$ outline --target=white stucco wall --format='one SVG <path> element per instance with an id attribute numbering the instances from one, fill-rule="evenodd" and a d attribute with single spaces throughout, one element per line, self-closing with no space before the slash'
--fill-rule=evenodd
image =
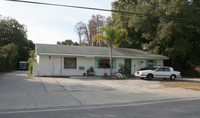
<path id="1" fill-rule="evenodd" d="M 146 60 L 142 59 L 132 59 L 132 64 L 131 69 L 132 67 L 131 74 L 134 74 L 135 72 L 136 71 L 142 69 L 140 68 L 145 68 L 146 66 Z"/>
<path id="2" fill-rule="evenodd" d="M 157 66 L 163 66 L 164 64 L 163 60 L 157 60 Z"/>
<path id="3" fill-rule="evenodd" d="M 60 75 L 82 75 L 87 72 L 87 68 L 88 70 L 92 65 L 94 68 L 97 76 L 98 75 L 104 75 L 104 73 L 110 74 L 110 69 L 95 69 L 95 58 L 93 57 L 74 57 L 77 58 L 77 65 L 76 69 L 65 69 L 64 66 L 64 57 L 68 57 L 66 56 L 49 56 L 41 55 L 38 57 L 39 67 L 39 75 L 42 76 L 49 76 L 54 75 L 54 58 L 59 58 L 60 60 L 60 66 L 61 64 L 60 71 Z M 132 62 L 131 66 L 132 70 L 131 69 L 131 74 L 134 74 L 135 72 L 136 71 L 146 67 L 146 60 L 144 59 L 132 59 L 131 64 Z M 121 58 L 117 58 L 116 61 L 116 69 L 113 69 L 113 73 L 118 72 L 119 68 L 120 68 L 119 66 L 120 64 L 124 64 L 124 60 L 126 59 Z M 157 60 L 157 65 L 163 65 L 163 60 Z M 79 66 L 81 66 L 85 67 L 85 69 L 80 71 Z M 36 68 L 35 70 L 37 70 Z"/>
<path id="4" fill-rule="evenodd" d="M 42 76 L 49 76 L 53 74 L 53 60 L 52 55 L 50 59 L 49 57 L 50 56 L 40 55 L 39 60 L 39 75 Z"/>

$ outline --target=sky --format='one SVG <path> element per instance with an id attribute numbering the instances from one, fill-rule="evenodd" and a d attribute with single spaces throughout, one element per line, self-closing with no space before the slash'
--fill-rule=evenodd
<path id="1" fill-rule="evenodd" d="M 74 27 L 77 23 L 81 21 L 87 24 L 89 20 L 93 14 L 100 14 L 107 17 L 108 16 L 112 14 L 110 12 L 100 11 L 89 10 L 70 8 L 62 7 L 48 6 L 31 4 L 14 2 L 4 0 L 0 0 L 0 15 L 6 17 L 8 16 L 17 20 L 20 24 L 24 24 L 28 30 L 27 35 L 29 40 L 31 40 L 35 43 L 52 44 L 56 44 L 57 41 L 63 41 L 67 39 L 71 39 L 75 42 L 78 42 L 78 36 L 76 32 L 74 31 Z M 26 1 L 43 2 L 52 3 L 56 4 L 60 4 L 78 6 L 89 7 L 107 9 L 111 9 L 111 3 L 116 0 L 28 0 Z"/>

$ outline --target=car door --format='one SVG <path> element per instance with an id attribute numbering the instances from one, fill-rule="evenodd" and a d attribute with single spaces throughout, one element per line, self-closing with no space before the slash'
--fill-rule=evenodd
<path id="1" fill-rule="evenodd" d="M 155 78 L 164 78 L 165 74 L 164 76 L 164 69 L 165 68 L 161 67 L 157 69 L 154 75 Z"/>
<path id="2" fill-rule="evenodd" d="M 170 68 L 166 67 L 165 66 L 164 71 L 165 78 L 170 78 L 171 75 Z"/>

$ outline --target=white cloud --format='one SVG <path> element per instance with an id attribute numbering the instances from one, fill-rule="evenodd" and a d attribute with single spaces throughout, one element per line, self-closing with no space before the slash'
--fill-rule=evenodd
<path id="1" fill-rule="evenodd" d="M 78 37 L 74 31 L 74 27 L 77 22 L 82 21 L 88 24 L 88 20 L 91 18 L 92 14 L 101 14 L 105 16 L 111 15 L 110 14 L 110 12 L 106 12 L 89 10 L 79 9 L 69 8 L 59 7 L 49 6 L 39 5 L 20 3 L 12 2 L 1 0 L 0 1 L 0 14 L 4 16 L 9 16 L 16 19 L 17 20 L 21 23 L 26 25 L 28 30 L 28 38 L 34 42 L 37 43 L 49 43 L 54 44 L 58 41 L 61 41 L 67 39 L 73 39 L 74 41 L 78 41 Z M 112 0 L 80 0 L 37 0 L 38 2 L 46 2 L 51 3 L 64 4 L 78 6 L 93 7 L 107 9 L 111 9 L 111 2 L 115 0 Z M 36 0 L 32 0 L 32 1 L 36 1 Z"/>

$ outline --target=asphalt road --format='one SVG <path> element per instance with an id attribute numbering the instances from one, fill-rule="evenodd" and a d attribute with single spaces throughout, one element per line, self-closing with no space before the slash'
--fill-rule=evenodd
<path id="1" fill-rule="evenodd" d="M 200 99 L 191 99 L 189 100 L 179 100 L 159 101 L 138 103 L 122 104 L 115 104 L 103 106 L 89 106 L 81 107 L 83 106 L 78 107 L 66 108 L 54 108 L 35 110 L 31 110 L 25 111 L 27 110 L 9 111 L 0 111 L 0 118 L 199 118 L 200 114 Z"/>

